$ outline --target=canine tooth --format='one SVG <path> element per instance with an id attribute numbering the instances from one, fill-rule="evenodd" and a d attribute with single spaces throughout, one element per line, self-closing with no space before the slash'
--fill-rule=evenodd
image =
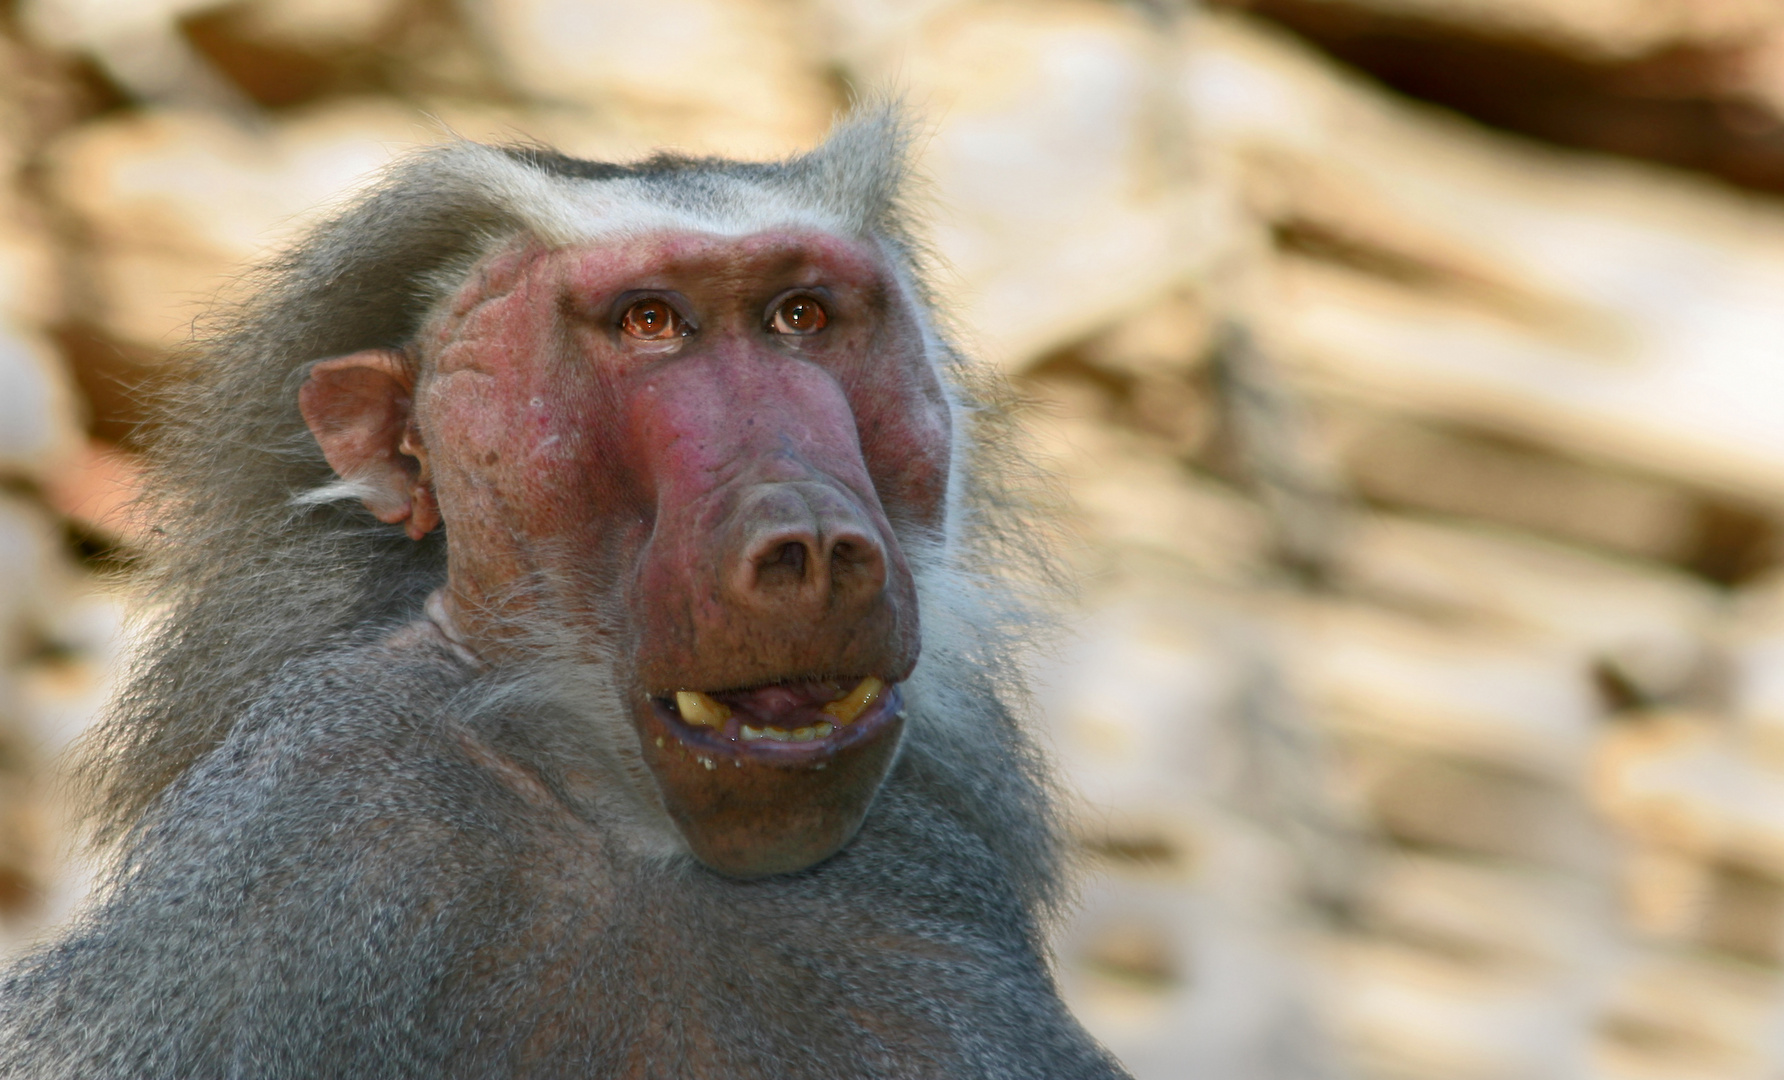
<path id="1" fill-rule="evenodd" d="M 686 691 L 677 691 L 675 697 L 677 708 L 683 720 L 689 724 L 713 727 L 721 727 L 731 714 L 730 708 L 702 692 Z"/>
<path id="2" fill-rule="evenodd" d="M 878 677 L 868 676 L 861 680 L 849 694 L 824 706 L 821 711 L 834 717 L 842 724 L 846 725 L 858 717 L 880 694 L 884 688 L 884 683 Z"/>

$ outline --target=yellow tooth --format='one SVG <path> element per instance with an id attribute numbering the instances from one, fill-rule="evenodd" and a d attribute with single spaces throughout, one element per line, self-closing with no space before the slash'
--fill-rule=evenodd
<path id="1" fill-rule="evenodd" d="M 716 727 L 721 727 L 731 714 L 730 708 L 702 692 L 680 691 L 675 694 L 676 705 L 683 720 L 689 724 Z"/>
<path id="2" fill-rule="evenodd" d="M 858 717 L 869 705 L 873 703 L 884 689 L 884 683 L 877 677 L 867 676 L 848 695 L 829 703 L 822 708 L 823 712 L 835 718 L 841 724 L 846 725 Z"/>

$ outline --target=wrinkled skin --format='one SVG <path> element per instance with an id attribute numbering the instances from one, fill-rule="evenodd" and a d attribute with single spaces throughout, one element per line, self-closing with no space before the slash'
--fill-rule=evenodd
<path id="1" fill-rule="evenodd" d="M 924 351 L 922 330 L 885 257 L 872 244 L 791 228 L 738 237 L 682 232 L 558 249 L 520 245 L 487 258 L 403 354 L 375 350 L 319 362 L 302 391 L 299 404 L 333 469 L 360 484 L 371 512 L 419 538 L 444 523 L 449 539 L 444 608 L 454 636 L 487 663 L 502 663 L 533 619 L 547 616 L 587 639 L 589 655 L 616 653 L 632 698 L 634 729 L 667 811 L 696 856 L 716 870 L 745 878 L 798 869 L 829 856 L 853 836 L 893 759 L 902 724 L 896 686 L 916 664 L 919 636 L 915 591 L 900 540 L 940 529 L 945 511 L 950 441 L 948 404 Z M 826 718 L 817 710 L 870 675 L 889 687 L 854 720 L 817 739 L 748 741 L 738 725 L 692 724 L 676 710 L 677 691 L 699 691 L 751 718 L 790 729 Z"/>

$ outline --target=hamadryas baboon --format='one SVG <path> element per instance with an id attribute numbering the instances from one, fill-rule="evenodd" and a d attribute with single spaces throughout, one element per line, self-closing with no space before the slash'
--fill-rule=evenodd
<path id="1" fill-rule="evenodd" d="M 29 1077 L 1111 1077 L 1123 1074 L 1061 1006 L 1044 954 L 1043 927 L 1058 904 L 1060 845 L 1045 773 L 1014 715 L 1030 536 L 992 458 L 1000 415 L 945 340 L 898 202 L 904 166 L 900 124 L 879 112 L 846 124 L 818 151 L 773 165 L 662 156 L 627 166 L 459 142 L 416 154 L 267 273 L 256 297 L 202 342 L 154 454 L 161 618 L 132 683 L 96 739 L 88 782 L 113 859 L 85 913 L 0 983 L 0 1074 Z"/>

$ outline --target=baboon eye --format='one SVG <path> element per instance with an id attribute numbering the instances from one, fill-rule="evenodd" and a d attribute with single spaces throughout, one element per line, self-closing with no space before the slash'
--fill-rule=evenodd
<path id="1" fill-rule="evenodd" d="M 670 304 L 660 299 L 645 299 L 634 303 L 626 309 L 621 321 L 621 329 L 629 336 L 643 340 L 662 340 L 686 335 L 689 329 Z"/>
<path id="2" fill-rule="evenodd" d="M 785 301 L 775 310 L 771 322 L 771 328 L 775 333 L 801 335 L 812 334 L 824 328 L 829 320 L 827 314 L 817 300 L 809 296 L 796 296 Z"/>

